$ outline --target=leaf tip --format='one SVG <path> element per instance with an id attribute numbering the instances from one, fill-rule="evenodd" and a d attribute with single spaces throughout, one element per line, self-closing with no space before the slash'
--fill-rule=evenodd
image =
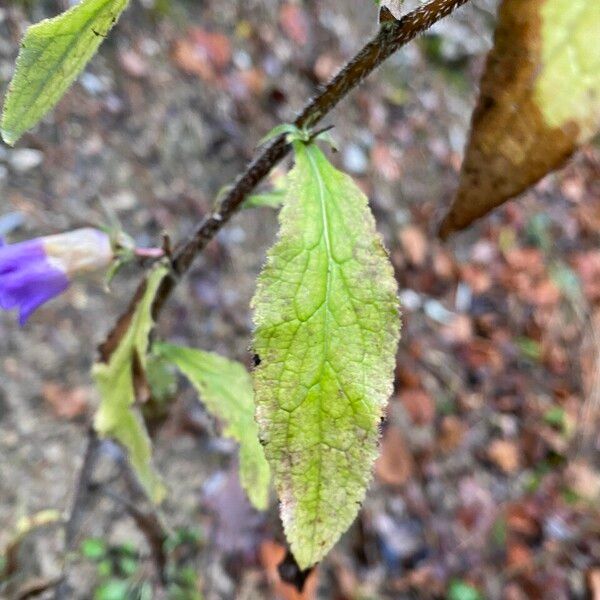
<path id="1" fill-rule="evenodd" d="M 451 222 L 449 216 L 451 215 L 446 215 L 440 225 L 437 234 L 440 240 L 447 241 L 450 235 L 454 232 L 454 228 Z"/>
<path id="2" fill-rule="evenodd" d="M 15 132 L 2 126 L 0 129 L 0 136 L 5 143 L 10 146 L 13 147 L 18 140 L 20 136 Z"/>

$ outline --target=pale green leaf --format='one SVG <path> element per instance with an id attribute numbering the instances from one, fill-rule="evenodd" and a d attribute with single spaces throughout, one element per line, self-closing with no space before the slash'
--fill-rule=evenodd
<path id="1" fill-rule="evenodd" d="M 1 126 L 2 138 L 9 144 L 14 144 L 23 133 L 35 125 L 60 99 L 94 54 L 127 5 L 129 0 L 82 0 L 78 5 L 54 18 L 45 20 L 29 28 L 23 39 L 14 74 L 5 102 Z"/>
<path id="2" fill-rule="evenodd" d="M 541 69 L 535 84 L 536 100 L 544 116 L 548 126 L 557 128 L 573 122 L 577 129 L 577 139 L 580 143 L 589 140 L 600 128 L 600 2 L 596 0 L 547 0 L 540 5 L 541 29 Z"/>
<path id="3" fill-rule="evenodd" d="M 134 406 L 135 402 L 134 377 L 134 361 L 138 361 L 140 367 L 145 370 L 148 345 L 148 337 L 153 326 L 151 310 L 158 287 L 168 271 L 167 267 L 159 263 L 148 276 L 144 293 L 138 303 L 128 328 L 119 345 L 113 352 L 108 363 L 100 362 L 95 364 L 92 372 L 101 397 L 94 423 L 99 435 L 113 437 L 127 449 L 129 459 L 139 478 L 149 495 L 156 502 L 163 500 L 165 489 L 151 465 L 151 443 L 141 416 Z"/>
<path id="4" fill-rule="evenodd" d="M 256 327 L 254 347 L 261 361 L 254 373 L 258 424 L 281 504 L 281 513 L 286 535 L 299 566 L 305 569 L 322 558 L 351 524 L 364 497 L 377 451 L 378 426 L 391 391 L 400 323 L 393 270 L 376 229 L 366 198 L 348 175 L 336 170 L 316 146 L 295 142 L 296 164 L 286 181 L 286 196 L 280 216 L 281 228 L 278 241 L 270 252 L 253 301 Z"/>
<path id="5" fill-rule="evenodd" d="M 214 353 L 162 343 L 153 345 L 154 351 L 161 357 L 175 364 L 190 381 L 197 390 L 207 410 L 223 423 L 223 434 L 237 441 L 240 447 L 240 481 L 253 505 L 260 510 L 267 509 L 270 480 L 270 471 L 258 438 L 258 429 L 254 416 L 254 406 L 252 382 L 249 374 L 243 365 Z"/>
<path id="6" fill-rule="evenodd" d="M 250 195 L 242 204 L 242 208 L 246 209 L 253 208 L 263 207 L 276 208 L 280 207 L 285 197 L 285 190 L 273 190 L 267 192 Z"/>

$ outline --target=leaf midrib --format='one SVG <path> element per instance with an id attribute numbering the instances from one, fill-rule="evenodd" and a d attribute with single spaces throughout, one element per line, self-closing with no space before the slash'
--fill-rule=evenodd
<path id="1" fill-rule="evenodd" d="M 327 274 L 325 296 L 323 308 L 324 312 L 323 331 L 323 359 L 319 379 L 322 381 L 329 354 L 329 305 L 331 282 L 331 275 L 334 262 L 331 249 L 331 242 L 329 232 L 329 221 L 327 213 L 325 197 L 325 186 L 315 158 L 312 153 L 320 151 L 312 146 L 307 146 L 306 151 L 310 166 L 318 186 L 322 223 L 322 237 L 325 243 L 325 247 L 327 256 Z M 317 507 L 321 505 L 322 479 L 322 455 L 320 447 L 318 453 L 318 472 L 316 496 L 317 498 Z M 323 389 L 321 386 L 319 397 L 319 418 L 318 423 L 319 439 L 322 446 L 322 413 Z M 317 521 L 313 518 L 312 533 L 311 556 L 314 555 L 314 543 L 317 526 Z"/>

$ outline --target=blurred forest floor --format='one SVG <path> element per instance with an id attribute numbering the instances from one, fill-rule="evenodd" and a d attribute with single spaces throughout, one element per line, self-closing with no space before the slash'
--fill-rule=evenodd
<path id="1" fill-rule="evenodd" d="M 354 176 L 368 196 L 395 266 L 403 308 L 403 335 L 398 356 L 396 388 L 383 429 L 381 458 L 359 518 L 309 581 L 303 597 L 341 599 L 447 597 L 460 600 L 483 598 L 600 598 L 600 471 L 598 438 L 600 379 L 600 150 L 591 146 L 577 155 L 566 168 L 447 244 L 436 241 L 435 228 L 453 193 L 485 53 L 491 43 L 495 3 L 477 0 L 396 55 L 327 119 L 340 150 L 331 159 Z M 46 122 L 12 149 L 0 145 L 0 234 L 12 241 L 106 221 L 103 205 L 115 212 L 140 245 L 155 244 L 164 229 L 176 240 L 186 235 L 255 152 L 257 141 L 278 123 L 290 121 L 313 92 L 376 30 L 376 10 L 370 0 L 306 2 L 262 0 L 134 2 L 83 76 Z M 88 374 L 98 344 L 128 300 L 142 270 L 131 267 L 115 279 L 109 296 L 98 283 L 76 283 L 65 295 L 42 308 L 22 330 L 11 313 L 0 316 L 0 551 L 10 543 L 19 519 L 43 509 L 68 510 L 83 455 L 87 427 L 97 399 Z M 218 426 L 207 416 L 191 390 L 182 384 L 164 423 L 155 432 L 155 460 L 170 489 L 164 512 L 171 524 L 202 530 L 200 549 L 193 558 L 207 599 L 301 598 L 277 579 L 276 566 L 283 550 L 275 503 L 265 516 L 252 511 L 237 483 L 234 445 L 217 437 Z M 205 251 L 161 318 L 159 332 L 164 338 L 216 351 L 250 365 L 251 317 L 249 307 L 256 278 L 276 232 L 276 212 L 265 207 L 239 213 Z M 4 2 L 0 6 L 0 90 L 6 89 L 24 26 L 67 7 L 63 1 Z M 113 544 L 132 543 L 146 556 L 145 542 L 119 499 L 98 493 L 78 532 L 78 542 L 98 535 Z M 59 574 L 62 560 L 60 531 L 51 527 L 32 534 L 21 550 L 16 576 L 21 584 Z M 90 598 L 97 579 L 93 563 L 76 556 L 69 570 L 79 598 Z M 119 449 L 106 442 L 100 469 L 108 480 L 118 469 Z"/>

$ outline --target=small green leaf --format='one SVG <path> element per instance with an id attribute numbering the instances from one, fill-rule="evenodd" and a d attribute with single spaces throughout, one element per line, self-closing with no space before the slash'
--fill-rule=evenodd
<path id="1" fill-rule="evenodd" d="M 516 341 L 518 347 L 523 357 L 528 359 L 534 361 L 538 362 L 541 358 L 542 354 L 542 350 L 540 345 L 537 341 L 527 337 L 519 337 Z"/>
<path id="2" fill-rule="evenodd" d="M 322 558 L 351 524 L 364 497 L 377 451 L 378 425 L 391 391 L 400 323 L 393 270 L 368 207 L 367 199 L 350 177 L 334 168 L 316 146 L 295 142 L 296 165 L 286 180 L 286 196 L 280 216 L 281 228 L 278 241 L 270 251 L 253 302 L 255 313 L 255 349 L 261 361 L 254 373 L 258 423 L 281 503 L 281 513 L 286 535 L 299 566 L 305 569 Z"/>
<path id="3" fill-rule="evenodd" d="M 285 197 L 285 190 L 273 190 L 267 192 L 255 194 L 248 197 L 244 202 L 242 206 L 243 209 L 262 207 L 279 208 L 281 205 Z"/>
<path id="4" fill-rule="evenodd" d="M 143 422 L 138 412 L 134 409 L 135 395 L 133 375 L 134 361 L 138 361 L 141 368 L 145 369 L 149 335 L 153 325 L 151 309 L 158 287 L 168 271 L 167 267 L 159 263 L 148 277 L 145 291 L 137 306 L 128 328 L 119 345 L 112 354 L 108 363 L 99 362 L 94 365 L 92 372 L 100 393 L 101 401 L 93 424 L 100 435 L 114 437 L 126 448 L 132 465 L 149 495 L 157 503 L 163 499 L 165 490 L 158 476 L 154 473 L 151 463 L 151 443 Z"/>
<path id="5" fill-rule="evenodd" d="M 284 134 L 286 134 L 287 141 L 290 142 L 296 139 L 304 139 L 308 140 L 309 135 L 310 135 L 308 131 L 303 131 L 295 125 L 290 123 L 285 123 L 277 125 L 273 128 L 259 141 L 259 145 L 263 145 Z"/>
<path id="6" fill-rule="evenodd" d="M 250 376 L 242 364 L 227 359 L 214 353 L 162 343 L 153 345 L 153 350 L 161 357 L 174 363 L 196 388 L 207 409 L 225 424 L 223 434 L 236 440 L 240 446 L 240 477 L 241 483 L 253 505 L 260 510 L 267 509 L 270 478 L 270 471 L 258 438 L 258 429 L 254 417 L 254 407 L 252 383 Z"/>
<path id="7" fill-rule="evenodd" d="M 94 600 L 128 600 L 130 597 L 130 586 L 128 582 L 123 580 L 113 579 L 103 584 L 96 589 L 94 596 Z"/>
<path id="8" fill-rule="evenodd" d="M 460 580 L 455 580 L 450 583 L 447 599 L 450 600 L 482 600 L 482 596 L 476 588 L 464 581 Z"/>
<path id="9" fill-rule="evenodd" d="M 111 576 L 113 571 L 113 565 L 112 560 L 108 559 L 104 559 L 99 562 L 97 568 L 97 572 L 99 577 L 104 578 Z"/>
<path id="10" fill-rule="evenodd" d="M 99 46 L 128 4 L 128 0 L 82 0 L 78 5 L 54 18 L 45 20 L 29 28 L 25 34 L 5 103 L 1 126 L 2 137 L 6 143 L 13 145 L 23 133 L 32 127 L 57 103 L 97 50 Z"/>
<path id="11" fill-rule="evenodd" d="M 559 429 L 564 429 L 565 425 L 565 412 L 563 408 L 559 406 L 554 406 L 547 410 L 544 415 L 544 421 L 550 425 Z"/>
<path id="12" fill-rule="evenodd" d="M 91 560 L 99 560 L 104 557 L 107 551 L 106 545 L 104 541 L 100 539 L 96 538 L 88 538 L 83 541 L 80 549 L 83 556 Z"/>
<path id="13" fill-rule="evenodd" d="M 119 568 L 124 577 L 128 577 L 133 575 L 137 571 L 138 567 L 138 561 L 134 558 L 126 556 L 119 559 Z"/>

